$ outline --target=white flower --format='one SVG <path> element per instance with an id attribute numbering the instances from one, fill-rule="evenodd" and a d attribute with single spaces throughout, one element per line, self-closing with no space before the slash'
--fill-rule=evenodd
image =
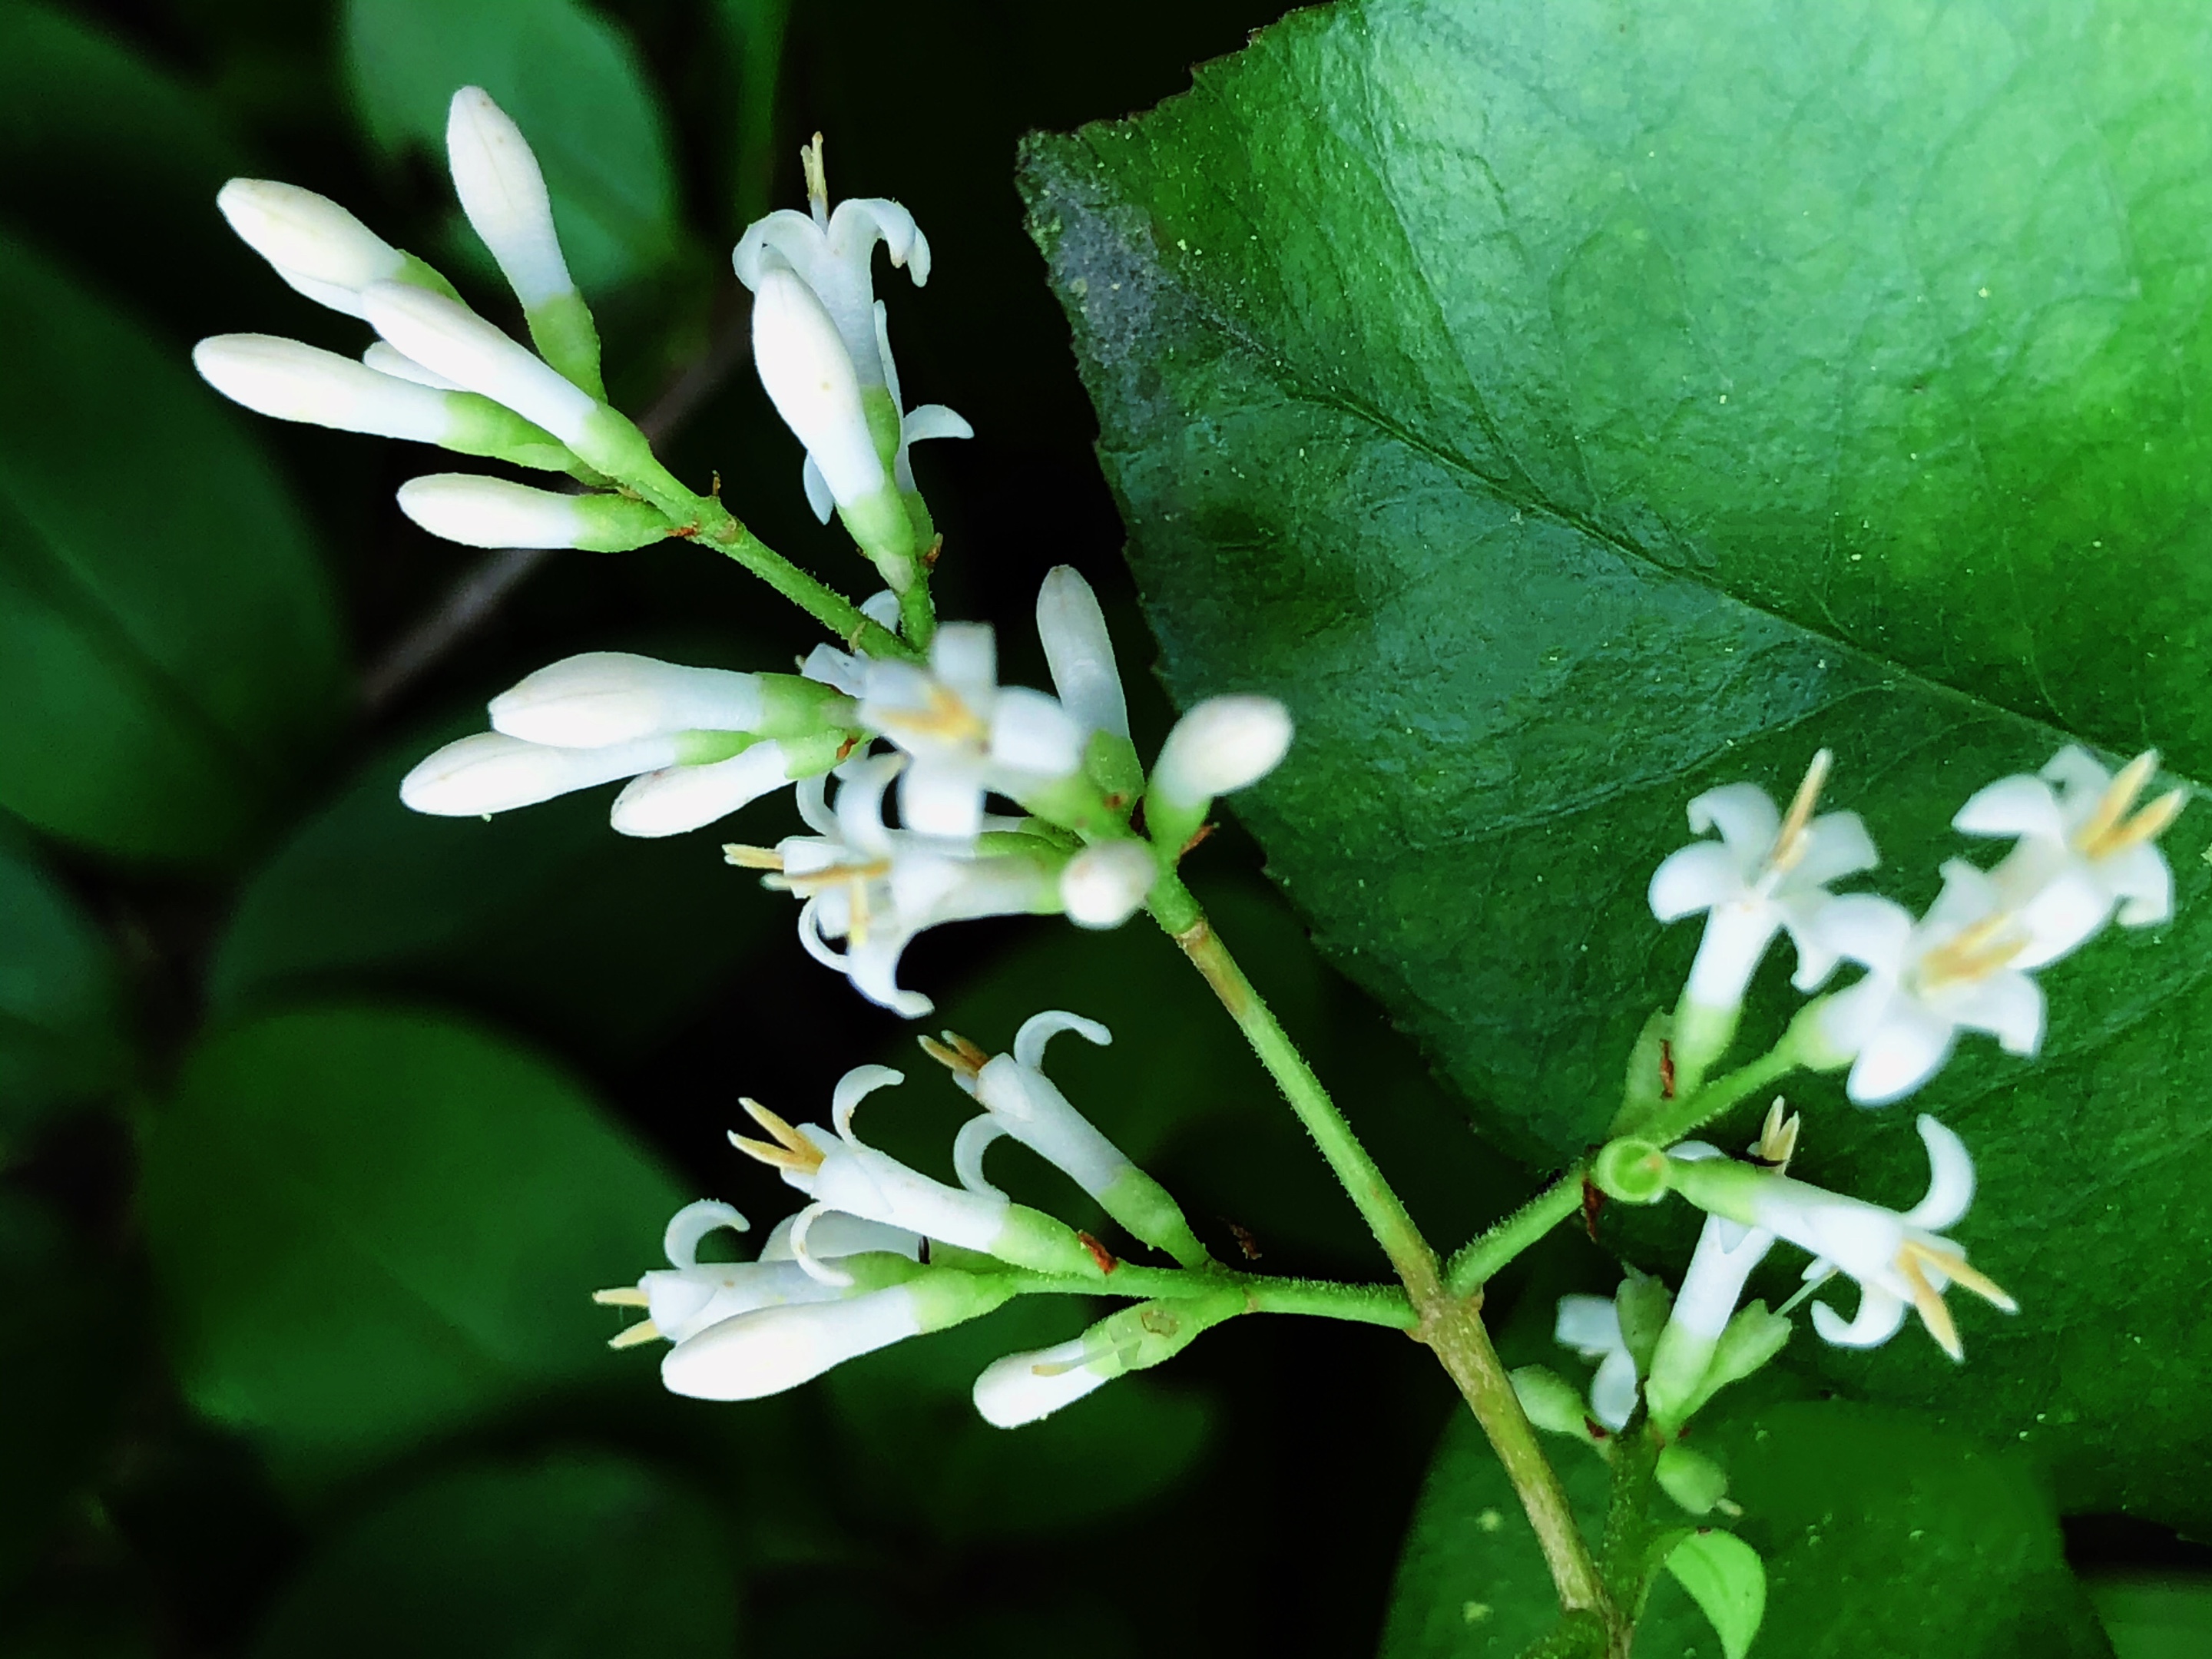
<path id="1" fill-rule="evenodd" d="M 1042 1070 L 1046 1047 L 1054 1036 L 1071 1030 L 1101 1046 L 1111 1043 L 1111 1034 L 1103 1024 L 1063 1011 L 1047 1011 L 1024 1022 L 1010 1053 L 992 1056 L 950 1032 L 942 1043 L 922 1038 L 922 1048 L 950 1070 L 956 1082 L 986 1109 L 961 1129 L 954 1146 L 954 1168 L 970 1189 L 995 1191 L 983 1174 L 983 1155 L 991 1144 L 1004 1135 L 1019 1141 L 1066 1174 L 1137 1238 L 1165 1250 L 1187 1267 L 1202 1265 L 1208 1258 L 1175 1200 L 1074 1107 Z"/>
<path id="2" fill-rule="evenodd" d="M 2031 939 L 2011 964 L 2023 969 L 2040 967 L 2069 952 L 2099 932 L 2116 911 L 2121 926 L 2137 927 L 2163 924 L 2172 914 L 2173 876 L 2154 839 L 2175 819 L 2185 801 L 2185 792 L 2176 788 L 2136 811 L 2135 804 L 2157 768 L 2155 751 L 2139 756 L 2115 777 L 2082 748 L 2069 744 L 2036 776 L 2009 776 L 1976 793 L 1954 820 L 1954 827 L 1968 834 L 2017 838 L 2014 848 L 1990 874 L 2004 902 L 2019 915 Z"/>
<path id="3" fill-rule="evenodd" d="M 1635 1408 L 1638 1386 L 1638 1365 L 1623 1336 L 1616 1299 L 1575 1293 L 1559 1298 L 1555 1319 L 1554 1340 L 1577 1352 L 1583 1358 L 1600 1362 L 1590 1387 L 1591 1415 L 1607 1428 L 1617 1432 L 1626 1425 Z"/>
<path id="4" fill-rule="evenodd" d="M 1653 1354 L 1645 1390 L 1655 1417 L 1673 1417 L 1675 1407 L 1694 1395 L 1735 1314 L 1749 1276 L 1771 1251 L 1777 1236 L 1716 1214 L 1708 1217 Z M 1749 1152 L 1759 1165 L 1778 1175 L 1785 1172 L 1797 1139 L 1798 1122 L 1777 1099 Z M 1718 1149 L 1702 1142 L 1683 1142 L 1668 1152 L 1675 1160 L 1692 1161 L 1724 1157 Z"/>
<path id="5" fill-rule="evenodd" d="M 1152 787 L 1156 797 L 1176 807 L 1202 810 L 1214 798 L 1249 786 L 1271 772 L 1286 754 L 1293 732 L 1288 711 L 1277 699 L 1253 695 L 1209 697 L 1194 706 L 1179 720 L 1164 744 L 1152 772 Z"/>
<path id="6" fill-rule="evenodd" d="M 1085 1338 L 1079 1337 L 1045 1350 L 1009 1354 L 993 1363 L 978 1376 L 971 1395 L 980 1415 L 993 1426 L 1010 1429 L 1035 1422 L 1088 1395 L 1121 1373 L 1112 1355 L 1094 1355 Z"/>
<path id="7" fill-rule="evenodd" d="M 947 623 L 939 628 L 931 645 L 929 666 L 894 660 L 865 659 L 860 665 L 860 720 L 910 756 L 912 763 L 899 782 L 901 822 L 910 831 L 954 838 L 972 837 L 982 828 L 984 796 L 993 789 L 1018 795 L 1024 786 L 1068 777 L 1081 768 L 1085 733 L 1054 699 L 1032 690 L 998 685 L 994 631 L 986 624 Z"/>
<path id="8" fill-rule="evenodd" d="M 1936 1073 L 1949 1056 L 1961 1028 L 1989 1032 L 2009 1052 L 2028 1057 L 2038 1051 L 2045 1027 L 2045 1000 L 2039 987 L 2016 966 L 2035 939 L 1989 875 L 1960 860 L 1943 866 L 1944 885 L 1936 901 L 1917 925 L 1899 905 L 1872 895 L 1848 895 L 1830 902 L 1815 923 L 1820 945 L 1867 968 L 1863 979 L 1825 1000 L 1816 1015 L 1816 1042 L 1826 1050 L 1808 1057 L 1820 1067 L 1852 1060 L 1846 1091 L 1860 1105 L 1882 1105 L 1914 1091 Z"/>
<path id="9" fill-rule="evenodd" d="M 1126 698 L 1103 611 L 1091 587 L 1073 567 L 1061 564 L 1048 572 L 1038 592 L 1036 623 L 1057 696 L 1066 712 L 1087 734 L 1101 732 L 1126 740 L 1129 735 Z"/>
<path id="10" fill-rule="evenodd" d="M 549 195 L 535 155 L 519 129 L 483 88 L 471 86 L 457 90 L 450 102 L 447 142 L 451 173 L 462 210 L 526 310 L 575 291 L 554 227 Z"/>
<path id="11" fill-rule="evenodd" d="M 1708 919 L 1684 996 L 1691 1007 L 1730 1016 L 1741 1006 L 1747 983 L 1778 932 L 1788 930 L 1798 956 L 1793 982 L 1802 991 L 1816 987 L 1833 971 L 1837 957 L 1814 934 L 1811 923 L 1830 899 L 1827 884 L 1846 875 L 1875 867 L 1879 857 L 1859 817 L 1850 811 L 1812 816 L 1832 757 L 1826 749 L 1817 753 L 1785 817 L 1765 791 L 1749 783 L 1733 784 L 1698 795 L 1688 805 L 1692 832 L 1719 831 L 1719 841 L 1701 840 L 1668 856 L 1652 876 L 1648 895 L 1653 914 L 1664 923 L 1703 910 Z"/>
<path id="12" fill-rule="evenodd" d="M 1987 1277 L 1967 1266 L 1963 1249 L 1939 1234 L 1965 1215 L 1974 1194 L 1972 1159 L 1959 1138 L 1930 1115 L 1922 1115 L 1917 1123 L 1931 1163 L 1929 1191 L 1918 1205 L 1902 1213 L 1729 1159 L 1674 1160 L 1670 1174 L 1674 1190 L 1713 1214 L 1774 1236 L 1810 1253 L 1814 1259 L 1804 1272 L 1810 1286 L 1840 1271 L 1858 1283 L 1862 1295 L 1856 1316 L 1847 1322 L 1822 1303 L 1811 1310 L 1815 1329 L 1832 1345 L 1869 1347 L 1887 1340 L 1901 1325 L 1907 1305 L 1916 1309 L 1930 1334 L 1953 1359 L 1963 1358 L 1963 1348 L 1941 1292 L 1952 1282 L 1960 1283 L 2005 1311 L 2016 1311 L 2016 1303 Z"/>
<path id="13" fill-rule="evenodd" d="M 484 475 L 430 474 L 408 481 L 397 492 L 398 503 L 406 516 L 430 534 L 464 545 L 484 548 L 570 548 L 605 552 L 629 550 L 666 538 L 673 526 L 649 503 L 612 493 L 556 493 Z"/>
<path id="14" fill-rule="evenodd" d="M 882 819 L 883 796 L 903 761 L 897 756 L 878 756 L 843 765 L 833 813 L 820 778 L 802 781 L 797 795 L 799 811 L 815 835 L 788 837 L 770 849 L 731 845 L 723 850 L 732 864 L 767 871 L 763 884 L 801 898 L 799 933 L 802 945 L 818 961 L 846 975 L 861 995 L 910 1018 L 926 1015 L 934 1006 L 927 997 L 897 986 L 898 961 L 908 942 L 930 927 L 990 915 L 1051 913 L 1059 908 L 1056 872 L 1042 860 L 1018 853 L 975 854 L 972 843 L 889 829 Z"/>
<path id="15" fill-rule="evenodd" d="M 860 1102 L 876 1090 L 902 1083 L 904 1074 L 881 1066 L 862 1066 L 848 1073 L 833 1092 L 832 1133 L 811 1125 L 793 1126 L 755 1101 L 743 1101 L 745 1109 L 774 1139 L 763 1142 L 730 1133 L 734 1147 L 779 1170 L 785 1181 L 813 1200 L 794 1219 L 787 1243 L 799 1267 L 830 1285 L 850 1285 L 851 1274 L 830 1265 L 809 1248 L 811 1227 L 833 1214 L 841 1214 L 1048 1272 L 1083 1272 L 1096 1262 L 1070 1229 L 1017 1204 L 988 1183 L 949 1187 L 859 1141 L 851 1124 Z"/>
<path id="16" fill-rule="evenodd" d="M 743 1231 L 749 1224 L 732 1206 L 714 1200 L 702 1200 L 681 1208 L 667 1224 L 663 1242 L 670 1268 L 645 1273 L 635 1286 L 595 1291 L 593 1300 L 604 1305 L 642 1307 L 648 1318 L 623 1330 L 609 1346 L 623 1348 L 656 1339 L 678 1343 L 723 1320 L 763 1307 L 833 1299 L 843 1293 L 838 1287 L 826 1285 L 789 1260 L 702 1264 L 697 1261 L 697 1246 L 707 1234 L 721 1227 Z"/>
<path id="17" fill-rule="evenodd" d="M 314 192 L 277 181 L 234 178 L 217 192 L 216 205 L 236 234 L 266 260 L 289 285 L 319 304 L 357 318 L 362 315 L 359 291 L 374 283 L 403 279 L 410 273 L 410 257 L 374 234 L 345 208 Z"/>
<path id="18" fill-rule="evenodd" d="M 802 476 L 810 504 L 824 522 L 835 506 L 864 547 L 908 555 L 915 532 L 897 498 L 914 495 L 907 451 L 912 443 L 932 437 L 971 437 L 969 422 L 940 404 L 904 411 L 889 343 L 885 310 L 872 295 L 872 256 L 878 244 L 922 286 L 930 270 L 928 242 L 902 206 L 884 198 L 850 198 L 830 210 L 818 140 L 801 153 L 808 175 L 810 213 L 779 210 L 749 228 L 732 253 L 736 275 L 756 295 L 752 332 L 757 366 L 771 399 L 808 453 Z"/>
<path id="19" fill-rule="evenodd" d="M 717 1401 L 761 1399 L 802 1384 L 847 1361 L 924 1332 L 923 1308 L 914 1285 L 901 1284 L 817 1302 L 769 1307 L 720 1322 L 678 1343 L 662 1359 L 663 1386 L 680 1396 Z"/>
<path id="20" fill-rule="evenodd" d="M 1086 928 L 1103 929 L 1118 927 L 1141 908 L 1161 872 L 1153 853 L 1144 842 L 1132 840 L 1105 842 L 1077 851 L 1061 872 L 1058 888 L 1063 908 L 1071 921 Z"/>
<path id="21" fill-rule="evenodd" d="M 455 300 L 424 289 L 392 282 L 377 282 L 360 293 L 362 314 L 396 350 L 432 373 L 506 407 L 551 434 L 594 465 L 607 456 L 609 432 L 628 426 L 599 402 L 516 341 Z"/>
<path id="22" fill-rule="evenodd" d="M 826 771 L 847 740 L 836 723 L 850 706 L 811 683 L 787 676 L 757 676 L 681 667 L 624 653 L 599 653 L 568 659 L 527 678 L 490 705 L 495 731 L 459 739 L 428 757 L 401 782 L 401 799 L 413 810 L 438 816 L 477 816 L 509 810 L 622 778 L 634 780 L 614 802 L 610 821 L 620 834 L 658 837 L 701 827 L 798 778 Z"/>

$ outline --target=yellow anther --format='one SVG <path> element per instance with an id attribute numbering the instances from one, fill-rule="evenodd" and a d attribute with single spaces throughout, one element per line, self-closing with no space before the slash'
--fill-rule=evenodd
<path id="1" fill-rule="evenodd" d="M 817 132 L 801 151 L 802 169 L 812 216 L 825 226 L 828 216 L 828 195 L 823 134 Z"/>
<path id="2" fill-rule="evenodd" d="M 1928 1332 L 1954 1361 L 1963 1361 L 1965 1352 L 1954 1320 L 1942 1297 L 1924 1275 L 1918 1258 L 1924 1253 L 1917 1246 L 1909 1243 L 1901 1253 L 1897 1266 L 1909 1289 L 1915 1307 Z"/>
<path id="3" fill-rule="evenodd" d="M 2130 810 L 2157 768 L 2157 752 L 2152 750 L 2140 756 L 2116 775 L 2092 816 L 2073 836 L 2075 849 L 2092 861 L 2106 859 L 2155 838 L 2171 825 L 2186 801 L 2186 791 L 2174 789 L 2130 816 Z"/>
<path id="4" fill-rule="evenodd" d="M 926 1054 L 949 1070 L 972 1079 L 976 1076 L 988 1061 L 988 1055 L 978 1046 L 956 1033 L 948 1030 L 944 1032 L 942 1042 L 924 1036 L 917 1040 Z"/>
<path id="5" fill-rule="evenodd" d="M 773 848 L 732 843 L 724 845 L 721 849 L 726 863 L 737 867 L 781 872 L 784 866 L 782 856 Z"/>
<path id="6" fill-rule="evenodd" d="M 630 1285 L 594 1291 L 592 1295 L 592 1302 L 600 1305 L 644 1307 L 649 1305 L 649 1297 L 641 1287 Z"/>
<path id="7" fill-rule="evenodd" d="M 2013 914 L 2008 911 L 1991 915 L 1966 928 L 1950 940 L 1927 953 L 1918 964 L 1917 979 L 1923 988 L 1932 989 L 1948 984 L 1979 982 L 2002 969 L 2024 951 L 2032 940 Z"/>
<path id="8" fill-rule="evenodd" d="M 1968 1265 L 1962 1255 L 1911 1243 L 1905 1247 L 1950 1279 L 1972 1291 L 1993 1305 L 2006 1312 L 2017 1312 L 2018 1305 L 2014 1299 L 1986 1275 Z"/>
<path id="9" fill-rule="evenodd" d="M 650 1319 L 628 1328 L 609 1341 L 608 1346 L 614 1349 L 624 1349 L 659 1339 L 662 1334 Z"/>
<path id="10" fill-rule="evenodd" d="M 1778 1174 L 1785 1173 L 1797 1143 L 1802 1119 L 1788 1113 L 1784 1099 L 1778 1096 L 1771 1103 L 1759 1134 L 1749 1150 L 1759 1162 Z"/>
<path id="11" fill-rule="evenodd" d="M 981 742 L 988 736 L 988 726 L 966 702 L 942 684 L 933 681 L 928 684 L 927 706 L 919 709 L 890 708 L 879 710 L 874 718 L 884 731 L 933 738 L 949 743 Z"/>
<path id="12" fill-rule="evenodd" d="M 1786 814 L 1767 863 L 1777 872 L 1790 871 L 1801 860 L 1811 843 L 1806 831 L 1813 817 L 1822 788 L 1832 764 L 1832 751 L 1824 748 L 1815 753 Z"/>
<path id="13" fill-rule="evenodd" d="M 740 1103 L 750 1116 L 774 1137 L 774 1144 L 747 1139 L 731 1131 L 728 1139 L 735 1148 L 748 1156 L 775 1168 L 810 1175 L 823 1163 L 823 1152 L 789 1123 L 755 1100 L 742 1097 Z"/>

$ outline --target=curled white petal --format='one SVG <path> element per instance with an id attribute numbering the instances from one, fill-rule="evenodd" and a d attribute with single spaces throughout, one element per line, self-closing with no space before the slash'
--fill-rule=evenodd
<path id="1" fill-rule="evenodd" d="M 749 1230 L 748 1220 L 731 1205 L 716 1200 L 698 1200 L 678 1210 L 665 1226 L 663 1242 L 664 1253 L 672 1267 L 682 1269 L 696 1267 L 697 1246 L 708 1233 L 720 1228 L 740 1231 Z"/>

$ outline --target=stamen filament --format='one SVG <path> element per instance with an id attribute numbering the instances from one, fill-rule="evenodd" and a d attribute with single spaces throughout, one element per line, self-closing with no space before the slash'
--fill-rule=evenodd
<path id="1" fill-rule="evenodd" d="M 608 1347 L 614 1349 L 624 1349 L 659 1339 L 661 1334 L 653 1321 L 647 1320 L 628 1328 L 609 1341 Z"/>
<path id="2" fill-rule="evenodd" d="M 1832 764 L 1832 751 L 1824 748 L 1815 753 L 1778 832 L 1768 865 L 1777 873 L 1792 869 L 1802 858 L 1810 843 L 1805 833 L 1812 817 L 1826 777 Z"/>
<path id="3" fill-rule="evenodd" d="M 642 1289 L 634 1285 L 628 1285 L 593 1291 L 591 1299 L 598 1305 L 641 1307 L 649 1306 L 649 1298 Z"/>

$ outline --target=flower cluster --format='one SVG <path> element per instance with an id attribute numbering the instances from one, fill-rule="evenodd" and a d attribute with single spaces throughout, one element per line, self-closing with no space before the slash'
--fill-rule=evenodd
<path id="1" fill-rule="evenodd" d="M 1677 1086 L 1688 1093 L 1730 1044 L 1748 981 L 1777 935 L 1787 931 L 1797 952 L 1796 988 L 1816 990 L 1844 960 L 1861 965 L 1864 977 L 1819 1005 L 1808 1060 L 1824 1069 L 1850 1065 L 1847 1091 L 1861 1105 L 1883 1105 L 1912 1093 L 1942 1068 L 1963 1029 L 1989 1032 L 2013 1054 L 2033 1055 L 2045 1032 L 2045 999 L 2030 972 L 2070 955 L 2113 921 L 2134 928 L 2160 924 L 2172 915 L 2172 874 L 2155 842 L 2185 803 L 2180 789 L 2137 807 L 2157 761 L 2145 753 L 2113 775 L 2082 749 L 2069 744 L 2036 776 L 2012 775 L 1975 793 L 1953 821 L 1965 834 L 2013 839 L 2014 849 L 1991 871 L 1958 859 L 1944 864 L 1941 894 L 1920 919 L 1875 894 L 1831 894 L 1831 883 L 1875 866 L 1878 854 L 1856 813 L 1813 814 L 1832 757 L 1818 754 L 1786 816 L 1756 785 L 1737 783 L 1697 796 L 1688 809 L 1693 831 L 1719 831 L 1668 856 L 1650 880 L 1650 905 L 1662 922 L 1703 911 L 1708 921 L 1687 985 L 1671 1023 Z"/>
<path id="2" fill-rule="evenodd" d="M 642 1308 L 648 1316 L 613 1339 L 617 1347 L 664 1339 L 663 1378 L 672 1392 L 712 1400 L 755 1399 L 795 1386 L 846 1360 L 904 1339 L 981 1316 L 1043 1278 L 1100 1283 L 1115 1260 L 1102 1245 L 1046 1213 L 1012 1201 L 982 1171 L 986 1149 L 1002 1135 L 1019 1139 L 1066 1174 L 1135 1237 L 1194 1267 L 1209 1262 L 1176 1201 L 1068 1103 L 1042 1068 L 1051 1036 L 1070 1030 L 1101 1044 L 1111 1035 L 1097 1023 L 1054 1010 L 1025 1022 L 1011 1052 L 992 1056 L 955 1036 L 925 1045 L 984 1109 L 958 1133 L 951 1152 L 959 1185 L 939 1182 L 859 1139 L 853 1125 L 856 1108 L 873 1091 L 903 1082 L 902 1073 L 880 1065 L 855 1067 L 836 1087 L 829 1127 L 792 1124 L 754 1101 L 742 1103 L 767 1139 L 730 1134 L 736 1148 L 777 1170 L 808 1202 L 775 1228 L 753 1262 L 700 1263 L 697 1245 L 715 1229 L 744 1230 L 746 1220 L 729 1205 L 703 1200 L 677 1212 L 663 1240 L 670 1267 L 647 1272 L 635 1285 L 598 1292 L 600 1303 Z M 982 1373 L 975 1392 L 981 1415 L 1003 1427 L 1035 1420 L 1123 1374 L 1169 1358 L 1211 1325 L 1244 1310 L 1241 1295 L 1205 1293 L 1125 1309 L 1060 1348 L 1006 1357 Z"/>

